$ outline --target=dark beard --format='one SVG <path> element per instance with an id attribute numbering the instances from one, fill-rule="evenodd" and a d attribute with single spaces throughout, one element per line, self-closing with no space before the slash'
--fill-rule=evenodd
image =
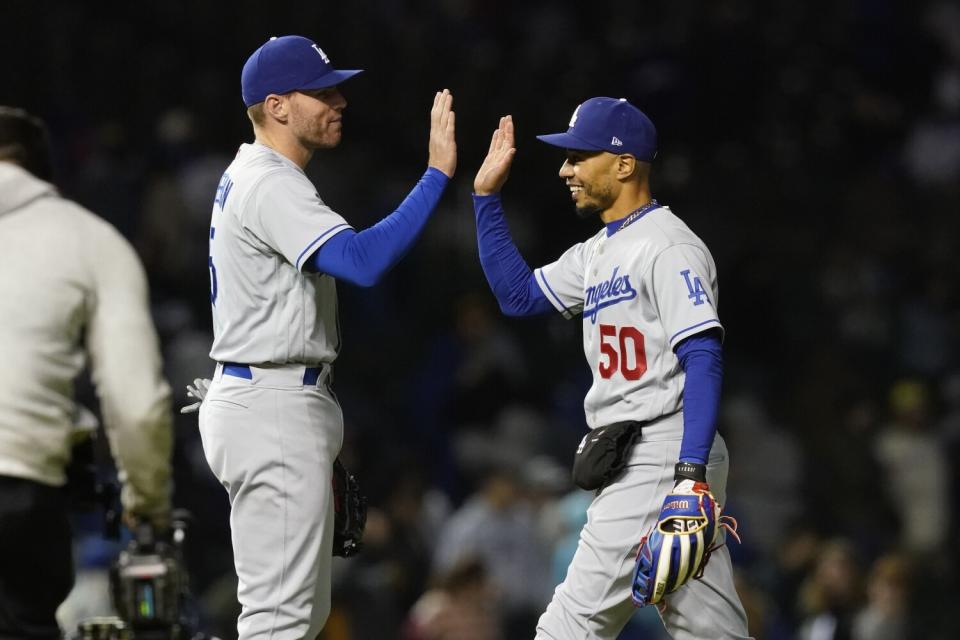
<path id="1" fill-rule="evenodd" d="M 598 216 L 612 205 L 614 200 L 612 190 L 608 187 L 589 188 L 584 187 L 585 192 L 584 195 L 592 200 L 593 203 L 576 206 L 576 213 L 579 218 L 584 219 L 589 219 L 595 216 Z"/>
<path id="2" fill-rule="evenodd" d="M 583 206 L 576 206 L 575 210 L 577 216 L 581 219 L 586 220 L 598 216 L 602 213 L 603 209 L 599 206 L 595 204 L 587 204 Z"/>

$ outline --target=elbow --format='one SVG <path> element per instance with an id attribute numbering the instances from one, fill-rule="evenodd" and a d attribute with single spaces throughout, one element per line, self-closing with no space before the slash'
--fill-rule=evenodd
<path id="1" fill-rule="evenodd" d="M 514 307 L 508 304 L 501 303 L 500 308 L 503 314 L 509 317 L 521 317 L 524 315 L 521 310 Z"/>
<path id="2" fill-rule="evenodd" d="M 493 291 L 501 311 L 505 316 L 512 317 L 520 317 L 528 314 L 527 310 L 528 302 L 522 292 L 513 290 L 503 287 L 495 287 Z"/>
<path id="3" fill-rule="evenodd" d="M 499 308 L 504 315 L 510 317 L 521 317 L 525 315 L 523 308 L 511 300 L 498 299 Z"/>
<path id="4" fill-rule="evenodd" d="M 362 288 L 369 288 L 379 283 L 387 270 L 385 266 L 371 263 L 364 260 L 355 259 L 336 271 L 333 275 L 337 279 Z"/>
<path id="5" fill-rule="evenodd" d="M 384 273 L 380 271 L 361 271 L 354 276 L 351 280 L 351 283 L 362 288 L 371 288 L 380 282 Z"/>

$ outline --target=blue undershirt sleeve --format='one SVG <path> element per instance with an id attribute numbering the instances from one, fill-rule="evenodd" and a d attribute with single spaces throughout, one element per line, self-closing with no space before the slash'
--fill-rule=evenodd
<path id="1" fill-rule="evenodd" d="M 686 338 L 677 345 L 675 352 L 686 375 L 683 393 L 683 414 L 684 428 L 680 452 L 680 461 L 706 464 L 715 435 L 723 371 L 722 348 L 717 330 L 709 330 Z"/>
<path id="2" fill-rule="evenodd" d="M 540 288 L 533 273 L 519 252 L 510 235 L 500 197 L 495 194 L 487 196 L 473 195 L 476 220 L 479 258 L 486 277 L 503 313 L 509 316 L 530 316 L 555 311 L 553 307 Z"/>
<path id="3" fill-rule="evenodd" d="M 324 273 L 359 286 L 368 287 L 377 283 L 385 273 L 405 255 L 421 232 L 443 193 L 449 179 L 445 174 L 431 166 L 396 210 L 376 224 L 360 232 L 347 228 L 326 241 L 311 257 L 305 267 L 307 271 Z"/>

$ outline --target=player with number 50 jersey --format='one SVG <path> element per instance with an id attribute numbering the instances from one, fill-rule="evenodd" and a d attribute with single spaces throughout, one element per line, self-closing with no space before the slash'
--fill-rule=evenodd
<path id="1" fill-rule="evenodd" d="M 680 218 L 650 195 L 650 168 L 656 153 L 656 130 L 647 116 L 626 100 L 602 97 L 585 101 L 574 111 L 567 132 L 540 136 L 540 140 L 567 150 L 560 172 L 579 216 L 600 218 L 604 226 L 591 238 L 568 249 L 555 262 L 531 271 L 511 239 L 499 194 L 516 153 L 512 117 L 502 117 L 473 185 L 480 262 L 504 313 L 519 316 L 559 311 L 566 318 L 582 317 L 584 351 L 594 379 L 583 403 L 588 431 L 577 453 L 573 476 L 580 487 L 597 490 L 567 574 L 537 625 L 537 640 L 615 639 L 638 605 L 657 604 L 668 632 L 676 640 L 747 637 L 746 615 L 734 589 L 731 560 L 716 526 L 719 509 L 704 514 L 709 539 L 695 537 L 692 564 L 690 538 L 683 537 L 678 562 L 669 564 L 670 547 L 653 562 L 636 560 L 639 550 L 648 550 L 646 532 L 702 521 L 671 518 L 669 508 L 701 503 L 698 492 L 709 491 L 723 504 L 728 466 L 726 447 L 716 428 L 722 370 L 722 327 L 719 321 L 717 271 L 708 248 Z M 664 568 L 651 581 L 647 575 L 651 565 Z M 590 454 L 593 446 L 617 455 Z M 593 443 L 609 438 L 610 448 Z"/>
<path id="2" fill-rule="evenodd" d="M 683 339 L 708 330 L 721 328 L 717 313 L 717 283 L 715 263 L 705 245 L 668 207 L 652 202 L 600 231 L 587 241 L 571 247 L 556 261 L 533 272 L 548 302 L 568 319 L 582 314 L 584 352 L 593 373 L 593 384 L 585 399 L 586 421 L 591 428 L 626 420 L 648 421 L 677 411 L 681 406 L 684 375 L 673 350 Z"/>

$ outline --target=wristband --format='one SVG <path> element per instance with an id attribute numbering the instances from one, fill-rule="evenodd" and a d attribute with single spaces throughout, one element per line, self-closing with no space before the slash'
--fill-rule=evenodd
<path id="1" fill-rule="evenodd" d="M 675 466 L 675 481 L 687 479 L 697 482 L 706 482 L 706 465 L 690 462 L 680 461 Z"/>

